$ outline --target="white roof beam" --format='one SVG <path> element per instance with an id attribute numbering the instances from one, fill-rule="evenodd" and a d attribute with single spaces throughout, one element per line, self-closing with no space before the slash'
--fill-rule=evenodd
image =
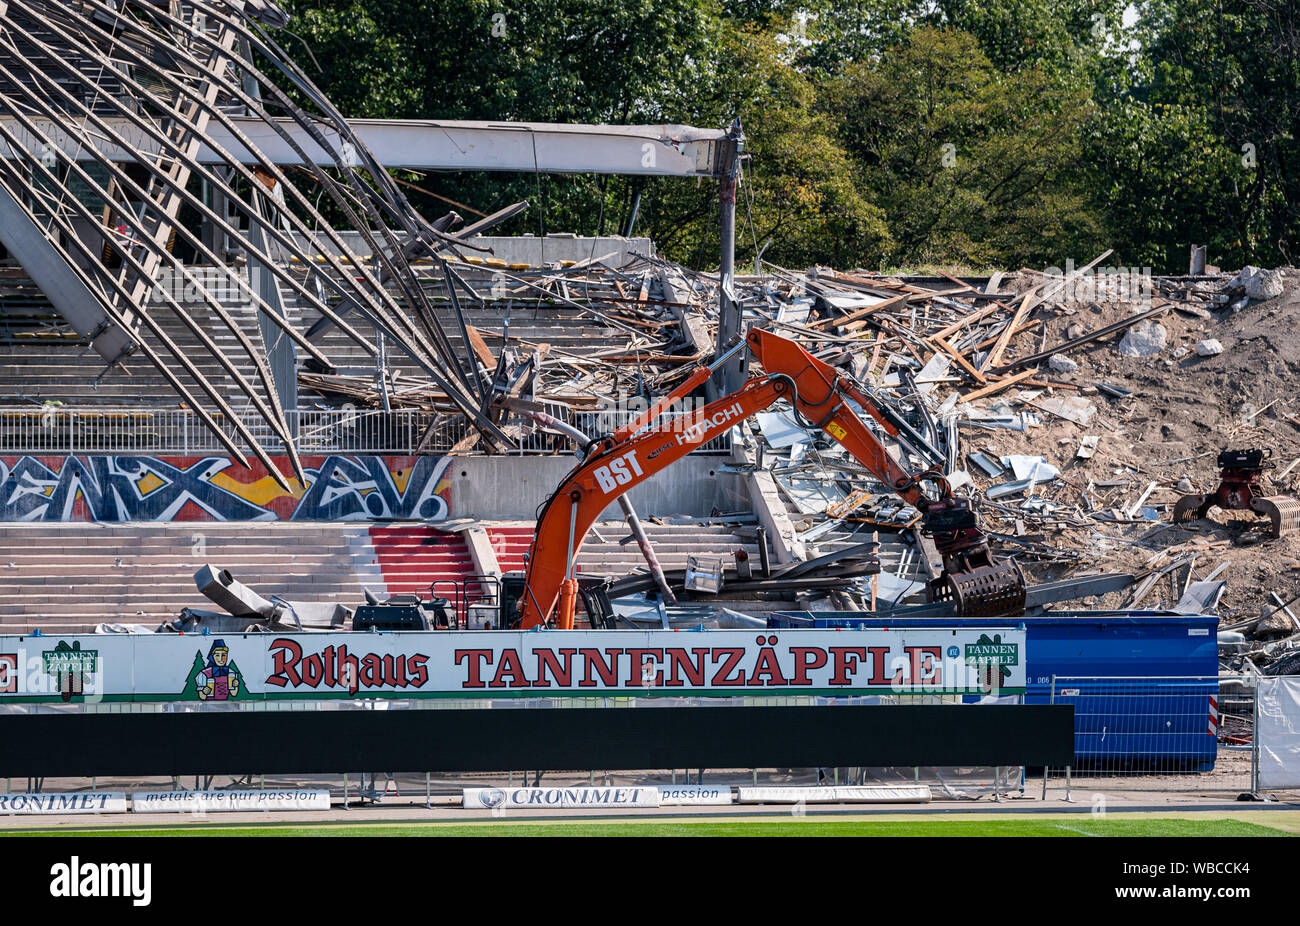
<path id="1" fill-rule="evenodd" d="M 445 121 L 353 120 L 350 124 L 379 162 L 390 168 L 672 176 L 715 176 L 726 131 L 675 125 L 620 126 L 529 123 Z M 263 153 L 280 166 L 302 163 L 288 143 L 262 119 L 237 117 L 236 124 Z M 43 126 L 68 156 L 91 160 L 88 143 L 111 160 L 134 160 L 137 155 L 128 155 L 102 139 L 89 140 L 75 131 L 47 123 Z M 256 161 L 225 128 L 213 124 L 208 131 L 213 142 L 251 164 Z M 325 163 L 331 160 L 307 134 L 287 120 L 279 123 L 312 158 Z M 156 147 L 126 120 L 108 120 L 121 135 L 148 156 Z M 197 157 L 203 163 L 221 163 L 211 149 L 203 145 Z M 0 116 L 22 142 L 30 141 L 16 121 Z M 26 153 L 39 158 L 41 151 L 32 141 Z M 12 158 L 13 152 L 0 142 L 0 156 Z M 320 129 L 332 142 L 338 137 L 331 129 Z"/>

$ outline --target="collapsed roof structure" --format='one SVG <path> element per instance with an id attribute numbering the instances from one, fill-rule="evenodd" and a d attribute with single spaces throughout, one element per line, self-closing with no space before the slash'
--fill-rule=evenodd
<path id="1" fill-rule="evenodd" d="M 733 216 L 739 134 L 682 127 L 549 126 L 525 124 L 347 122 L 275 40 L 288 16 L 268 0 L 80 0 L 70 3 L 16 0 L 0 4 L 0 242 L 62 318 L 105 364 L 97 383 L 130 357 L 146 359 L 229 453 L 242 462 L 247 447 L 283 485 L 285 477 L 271 462 L 267 444 L 282 444 L 300 481 L 294 422 L 284 412 L 297 406 L 297 366 L 326 377 L 338 371 L 322 342 L 375 359 L 378 404 L 391 408 L 389 356 L 401 357 L 420 376 L 423 405 L 464 417 L 488 451 L 510 447 L 491 393 L 504 371 L 465 319 L 464 308 L 524 293 L 584 309 L 559 283 L 519 278 L 500 262 L 479 281 L 448 261 L 485 250 L 467 239 L 527 208 L 516 203 L 449 234 L 461 217 L 454 212 L 430 223 L 414 209 L 385 166 L 465 167 L 723 177 Z M 254 306 L 265 348 L 259 348 L 228 311 L 232 295 Z M 174 317 L 197 344 L 181 345 L 167 320 Z M 218 345 L 212 326 L 229 333 L 235 344 Z M 219 383 L 194 348 L 216 361 Z M 213 326 L 200 320 L 196 305 L 213 314 Z M 637 331 L 606 315 L 600 323 Z"/>
<path id="2" fill-rule="evenodd" d="M 443 261 L 450 221 L 426 222 L 334 107 L 276 43 L 272 31 L 286 22 L 285 14 L 270 2 L 15 2 L 0 4 L 0 98 L 7 118 L 0 120 L 0 239 L 68 322 L 75 326 L 109 368 L 136 354 L 147 358 L 238 460 L 247 445 L 281 481 L 264 445 L 185 350 L 179 348 L 155 318 L 156 301 L 184 322 L 219 362 L 278 438 L 302 478 L 283 398 L 295 388 L 293 364 L 268 363 L 222 306 L 223 291 L 243 290 L 259 311 L 259 319 L 329 371 L 331 363 L 284 315 L 285 291 L 370 354 L 382 349 L 353 326 L 361 318 L 411 361 L 490 441 L 505 438 L 484 413 L 484 386 L 473 359 L 454 347 L 412 269 L 416 256 L 435 262 L 455 308 L 458 290 L 476 298 Z M 168 273 L 220 317 L 256 369 L 256 382 L 247 379 L 160 280 Z M 227 263 L 217 238 L 238 239 L 249 274 L 198 275 L 180 255 L 217 267 Z M 256 136 L 275 136 L 299 156 L 293 176 L 262 151 Z M 368 251 L 363 261 L 339 232 L 354 231 Z M 287 261 L 311 254 L 306 275 L 288 272 Z M 206 241 L 182 215 L 199 215 L 209 231 Z"/>

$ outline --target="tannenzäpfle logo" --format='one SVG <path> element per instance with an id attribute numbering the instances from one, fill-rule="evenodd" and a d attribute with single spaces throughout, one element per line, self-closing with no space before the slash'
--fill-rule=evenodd
<path id="1" fill-rule="evenodd" d="M 60 641 L 53 650 L 42 652 L 42 663 L 45 674 L 54 679 L 63 701 L 69 701 L 76 696 L 82 696 L 88 677 L 92 679 L 99 668 L 99 655 L 97 650 L 82 650 L 79 640 L 69 645 L 66 641 Z"/>
<path id="2" fill-rule="evenodd" d="M 1019 665 L 1019 643 L 1003 642 L 1000 634 L 996 634 L 991 638 L 986 634 L 981 634 L 977 642 L 965 644 L 964 663 L 987 670 L 986 678 L 986 687 L 992 687 L 994 666 L 998 669 L 999 681 L 1004 681 L 1011 676 L 1010 666 Z"/>

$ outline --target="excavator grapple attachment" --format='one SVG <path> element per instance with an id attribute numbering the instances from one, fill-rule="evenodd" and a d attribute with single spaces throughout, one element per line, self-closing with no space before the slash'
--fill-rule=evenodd
<path id="1" fill-rule="evenodd" d="M 946 573 L 930 584 L 929 596 L 932 601 L 952 601 L 959 616 L 990 617 L 1024 614 L 1026 599 L 1026 581 L 1018 563 L 1008 560 L 987 566 L 976 567 L 966 572 Z"/>
<path id="2" fill-rule="evenodd" d="M 1013 560 L 995 561 L 990 554 L 986 537 L 979 527 L 968 501 L 946 495 L 938 500 L 927 500 L 923 518 L 923 530 L 932 537 L 944 563 L 944 572 L 929 583 L 927 596 L 931 602 L 952 602 L 958 616 L 1007 616 L 1024 614 L 1028 586 L 1021 568 Z"/>
<path id="3" fill-rule="evenodd" d="M 1280 537 L 1300 530 L 1300 500 L 1289 496 L 1278 495 L 1258 497 L 1252 500 L 1250 508 L 1257 513 L 1270 518 L 1271 524 L 1271 536 Z"/>
<path id="4" fill-rule="evenodd" d="M 1219 507 L 1228 510 L 1248 510 L 1270 519 L 1271 524 L 1270 535 L 1275 538 L 1300 530 L 1300 501 L 1290 496 L 1265 496 L 1259 482 L 1262 472 L 1272 465 L 1265 461 L 1271 455 L 1268 450 L 1227 450 L 1219 455 L 1220 484 L 1214 493 L 1183 496 L 1176 504 L 1172 516 L 1173 523 L 1183 523 L 1206 517 L 1212 508 Z"/>
<path id="5" fill-rule="evenodd" d="M 1214 495 L 1193 494 L 1181 497 L 1175 505 L 1172 515 L 1172 523 L 1178 524 L 1197 520 L 1207 515 L 1210 508 L 1215 504 Z"/>

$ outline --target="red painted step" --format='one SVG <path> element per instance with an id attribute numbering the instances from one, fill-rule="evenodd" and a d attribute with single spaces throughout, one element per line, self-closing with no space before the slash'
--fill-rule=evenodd
<path id="1" fill-rule="evenodd" d="M 401 525 L 397 526 L 371 526 L 369 533 L 389 594 L 417 594 L 427 598 L 432 582 L 459 582 L 476 571 L 467 543 L 460 534 L 445 532 L 423 525 Z"/>
<path id="2" fill-rule="evenodd" d="M 535 532 L 534 528 L 529 526 L 499 526 L 488 528 L 487 533 L 502 572 L 521 571 L 525 569 L 525 557 L 533 541 Z"/>

